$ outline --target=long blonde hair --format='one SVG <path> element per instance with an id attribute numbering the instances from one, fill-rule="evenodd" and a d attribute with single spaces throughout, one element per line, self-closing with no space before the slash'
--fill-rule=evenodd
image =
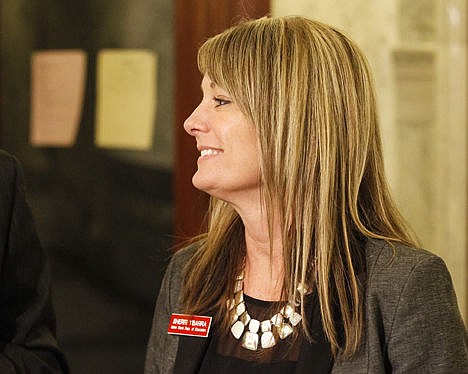
<path id="1" fill-rule="evenodd" d="M 325 24 L 300 17 L 265 18 L 241 23 L 206 41 L 199 50 L 198 63 L 202 74 L 207 73 L 215 83 L 227 90 L 255 126 L 259 142 L 262 199 L 268 215 L 271 234 L 274 218 L 273 211 L 278 212 L 281 228 L 284 263 L 283 293 L 288 301 L 299 283 L 315 285 L 318 294 L 325 333 L 336 356 L 349 357 L 359 350 L 364 328 L 364 285 L 361 278 L 365 273 L 365 256 L 363 242 L 368 237 L 413 244 L 413 239 L 390 196 L 384 174 L 381 145 L 372 80 L 366 59 L 356 45 L 341 32 Z M 227 330 L 230 316 L 224 303 L 233 294 L 235 276 L 239 273 L 245 253 L 243 225 L 237 213 L 225 202 L 211 198 L 207 232 L 198 238 L 198 248 L 186 270 L 182 301 L 188 313 L 207 313 L 216 311 L 220 325 Z M 305 332 L 307 327 L 303 318 Z"/>

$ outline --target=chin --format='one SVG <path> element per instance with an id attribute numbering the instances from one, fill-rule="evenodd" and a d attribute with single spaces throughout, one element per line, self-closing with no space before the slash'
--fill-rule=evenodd
<path id="1" fill-rule="evenodd" d="M 197 178 L 196 174 L 192 179 L 192 183 L 195 188 L 209 195 L 214 198 L 228 202 L 230 201 L 226 197 L 226 193 L 223 193 L 223 189 L 219 188 L 219 184 L 212 180 Z"/>
<path id="2" fill-rule="evenodd" d="M 204 178 L 199 175 L 198 176 L 198 171 L 192 178 L 192 183 L 195 188 L 199 190 L 207 193 L 211 195 L 211 193 L 215 188 L 213 181 L 207 178 Z"/>

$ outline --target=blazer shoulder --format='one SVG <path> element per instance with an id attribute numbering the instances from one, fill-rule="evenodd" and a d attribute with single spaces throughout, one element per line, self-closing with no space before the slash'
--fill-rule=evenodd
<path id="1" fill-rule="evenodd" d="M 169 263 L 168 268 L 173 272 L 180 274 L 184 267 L 194 254 L 198 246 L 194 243 L 182 248 L 182 249 L 176 251 L 172 256 Z"/>
<path id="2" fill-rule="evenodd" d="M 178 250 L 174 253 L 172 257 L 171 262 L 175 262 L 173 263 L 178 264 L 184 263 L 191 258 L 196 251 L 199 245 L 197 243 L 193 243 Z"/>
<path id="3" fill-rule="evenodd" d="M 371 240 L 366 246 L 367 270 L 366 291 L 369 304 L 378 304 L 384 318 L 391 318 L 401 300 L 401 296 L 410 294 L 421 295 L 431 292 L 435 294 L 439 293 L 441 288 L 453 289 L 451 277 L 445 263 L 441 258 L 427 250 L 405 246 L 399 243 L 391 243 L 379 240 Z M 434 284 L 435 280 L 439 283 L 432 287 L 422 287 L 423 285 Z M 433 295 L 425 295 L 431 297 Z"/>
<path id="4" fill-rule="evenodd" d="M 165 273 L 164 279 L 161 288 L 160 293 L 169 292 L 169 297 L 173 306 L 179 305 L 178 304 L 179 293 L 182 285 L 184 273 L 184 269 L 186 265 L 190 260 L 196 250 L 197 246 L 196 244 L 193 244 L 176 251 L 171 257 Z"/>
<path id="5" fill-rule="evenodd" d="M 381 240 L 369 242 L 366 246 L 367 264 L 367 280 L 366 284 L 367 302 L 369 311 L 375 311 L 370 313 L 375 318 L 374 314 L 378 311 L 386 326 L 390 327 L 393 323 L 396 313 L 400 310 L 402 305 L 407 305 L 417 299 L 421 305 L 425 304 L 428 310 L 432 308 L 431 300 L 440 298 L 445 294 L 447 307 L 457 310 L 456 299 L 450 274 L 443 260 L 438 256 L 426 250 L 407 246 L 397 243 L 389 243 Z M 440 305 L 435 302 L 435 306 Z"/>
<path id="6" fill-rule="evenodd" d="M 445 268 L 445 263 L 440 257 L 422 248 L 410 247 L 400 243 L 394 242 L 389 242 L 382 240 L 378 240 L 370 239 L 366 245 L 367 273 L 369 281 L 387 277 L 396 278 L 400 278 L 405 275 L 409 275 L 417 266 L 441 267 Z"/>

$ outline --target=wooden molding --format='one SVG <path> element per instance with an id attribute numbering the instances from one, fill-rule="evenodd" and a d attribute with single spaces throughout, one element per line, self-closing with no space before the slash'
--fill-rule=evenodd
<path id="1" fill-rule="evenodd" d="M 197 51 L 203 41 L 245 18 L 257 18 L 268 14 L 270 7 L 269 0 L 221 0 L 217 1 L 207 0 L 176 0 L 175 33 L 176 41 L 175 45 L 176 63 L 175 92 L 175 154 L 174 177 L 174 227 L 176 242 L 180 242 L 199 233 L 208 204 L 208 196 L 195 189 L 192 185 L 191 179 L 196 170 L 196 162 L 198 155 L 193 138 L 186 134 L 183 128 L 183 123 L 201 99 L 200 83 L 201 77 L 198 71 L 196 61 Z"/>

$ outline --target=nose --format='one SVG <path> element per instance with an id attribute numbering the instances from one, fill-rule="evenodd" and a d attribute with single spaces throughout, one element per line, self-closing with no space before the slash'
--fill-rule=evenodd
<path id="1" fill-rule="evenodd" d="M 184 128 L 187 133 L 192 136 L 195 136 L 198 132 L 207 130 L 206 129 L 206 125 L 205 121 L 200 104 L 200 105 L 195 108 L 195 109 L 190 115 L 184 122 Z"/>

